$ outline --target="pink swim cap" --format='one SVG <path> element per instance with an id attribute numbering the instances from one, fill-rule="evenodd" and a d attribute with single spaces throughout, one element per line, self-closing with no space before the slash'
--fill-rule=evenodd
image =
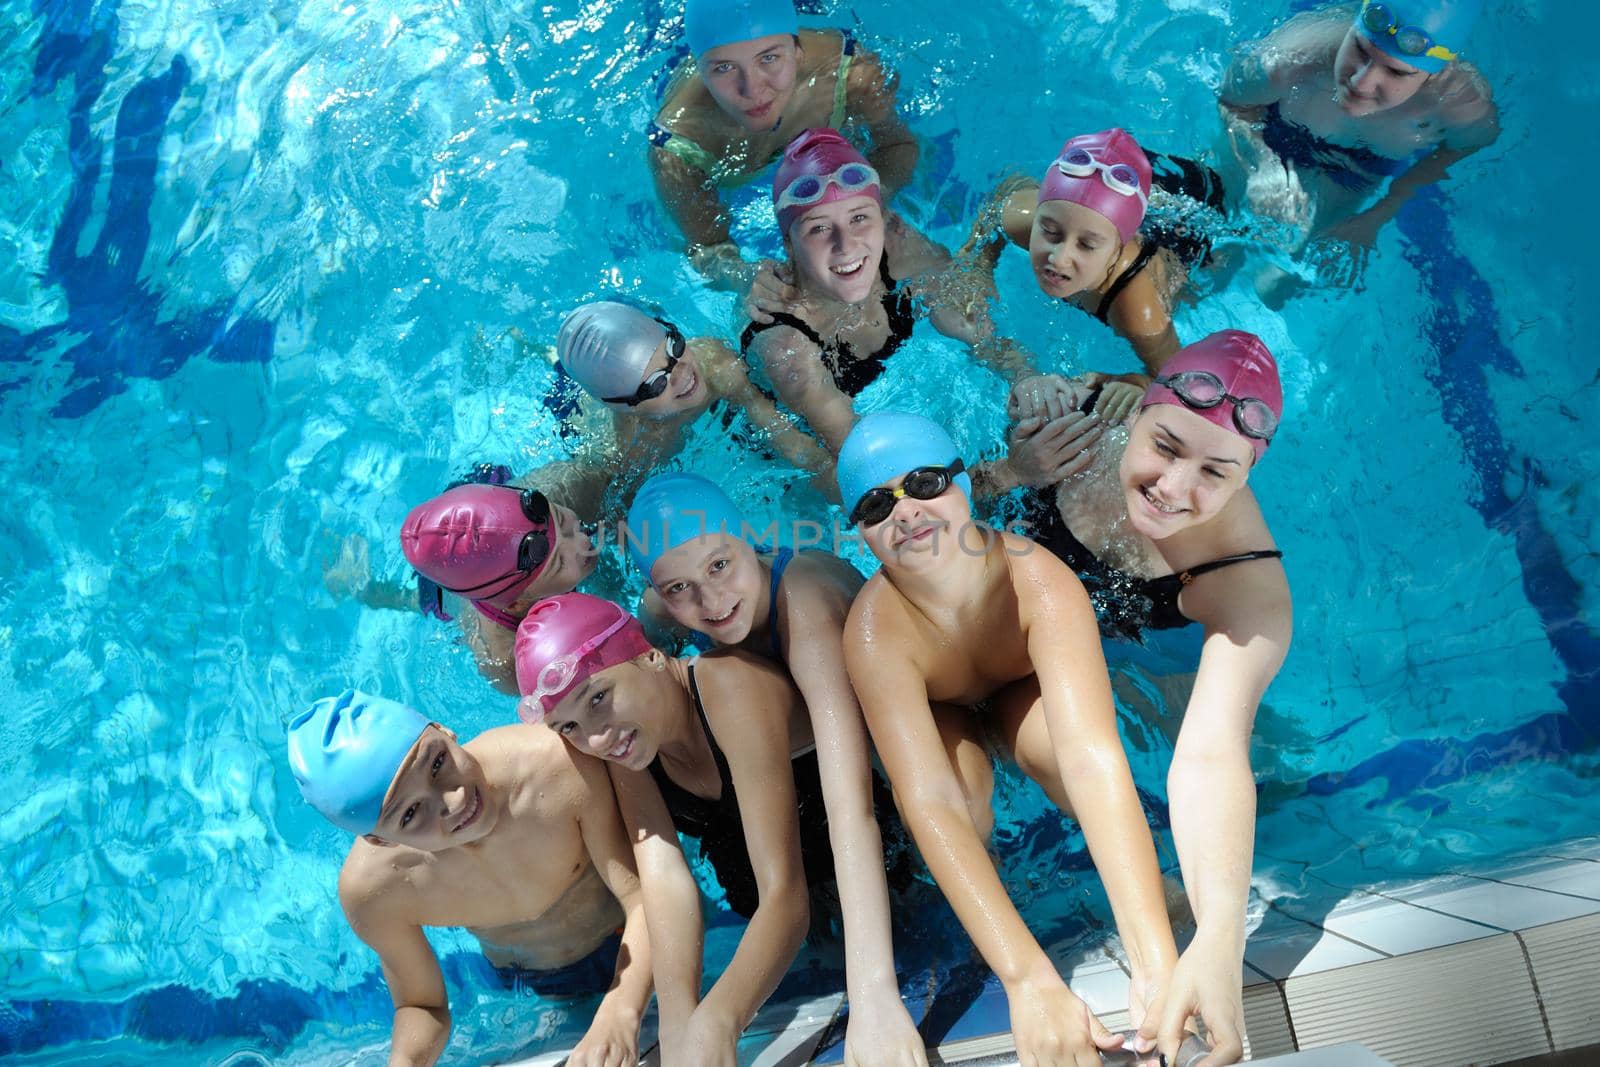
<path id="1" fill-rule="evenodd" d="M 835 129 L 824 127 L 805 130 L 793 139 L 786 148 L 775 174 L 772 194 L 781 233 L 786 236 L 792 223 L 814 206 L 862 195 L 870 196 L 882 206 L 882 197 L 876 174 L 861 154 Z M 813 178 L 818 184 L 819 196 L 801 196 L 803 203 L 784 203 L 786 193 L 810 192 L 803 189 L 790 191 L 801 178 Z M 852 163 L 863 170 L 843 172 Z M 858 182 L 845 179 L 869 177 L 869 180 Z"/>
<path id="2" fill-rule="evenodd" d="M 1277 363 L 1265 344 L 1254 333 L 1223 329 L 1179 350 L 1162 365 L 1159 377 L 1148 387 L 1140 408 L 1161 404 L 1179 405 L 1244 438 L 1253 446 L 1258 462 L 1282 414 L 1282 393 Z M 1205 381 L 1182 383 L 1172 381 L 1190 372 L 1205 372 L 1220 380 L 1222 392 L 1238 400 L 1220 399 L 1213 406 L 1202 407 L 1186 401 L 1166 383 L 1181 385 L 1192 394 L 1207 395 Z M 1271 412 L 1271 420 L 1253 420 L 1240 403 L 1258 402 Z M 1262 437 L 1243 432 L 1240 419 L 1244 424 L 1261 427 L 1267 436 Z"/>
<path id="3" fill-rule="evenodd" d="M 573 592 L 546 598 L 533 605 L 518 627 L 515 643 L 515 663 L 519 689 L 524 698 L 518 705 L 518 715 L 524 722 L 539 723 L 569 691 L 594 674 L 653 650 L 636 618 L 613 602 L 583 593 Z"/>
<path id="4" fill-rule="evenodd" d="M 523 511 L 520 489 L 512 486 L 469 484 L 455 487 L 414 508 L 404 522 L 400 536 L 404 556 L 418 572 L 446 590 L 504 609 L 541 573 L 555 553 L 559 536 L 553 520 L 538 525 Z M 519 570 L 519 550 L 525 536 L 537 530 L 550 538 L 549 552 L 532 570 Z"/>
<path id="5" fill-rule="evenodd" d="M 1136 141 L 1121 128 L 1073 137 L 1068 141 L 1043 178 L 1038 198 L 1040 204 L 1052 200 L 1061 200 L 1082 205 L 1102 215 L 1114 225 L 1124 242 L 1137 232 L 1144 217 L 1152 179 L 1152 169 L 1147 157 Z M 1107 170 L 1119 166 L 1130 167 L 1137 182 L 1138 193 L 1120 191 L 1106 179 L 1116 180 Z M 1061 168 L 1083 171 L 1086 164 L 1073 165 L 1074 161 L 1089 160 L 1088 173 L 1072 175 Z"/>

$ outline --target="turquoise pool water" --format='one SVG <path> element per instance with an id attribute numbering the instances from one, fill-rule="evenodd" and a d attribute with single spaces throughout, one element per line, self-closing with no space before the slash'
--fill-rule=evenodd
<path id="1" fill-rule="evenodd" d="M 693 332 L 733 335 L 733 299 L 697 285 L 648 186 L 640 130 L 652 111 L 649 88 L 676 44 L 675 4 L 133 4 L 12 0 L 0 15 L 0 450 L 12 489 L 0 534 L 0 701 L 5 709 L 0 884 L 0 1054 L 33 1062 L 382 1061 L 389 1010 L 373 956 L 347 929 L 333 895 L 346 838 L 302 804 L 283 763 L 282 724 L 312 696 L 352 683 L 430 708 L 468 734 L 509 719 L 513 703 L 484 687 L 448 627 L 330 597 L 320 572 L 341 538 L 363 534 L 380 575 L 404 573 L 392 534 L 410 505 L 480 459 L 527 468 L 573 448 L 546 402 L 552 369 L 509 332 L 547 342 L 568 307 L 616 291 L 657 302 Z M 1297 601 L 1296 644 L 1261 713 L 1254 761 L 1263 786 L 1256 879 L 1262 899 L 1326 900 L 1338 887 L 1433 873 L 1593 830 L 1597 693 L 1596 312 L 1579 262 L 1600 235 L 1583 194 L 1598 156 L 1589 129 L 1600 72 L 1589 54 L 1541 64 L 1546 40 L 1580 38 L 1600 21 L 1587 6 L 1493 2 L 1471 51 L 1502 104 L 1504 136 L 1383 234 L 1360 291 L 1320 291 L 1268 313 L 1241 280 L 1177 317 L 1186 338 L 1229 324 L 1261 332 L 1284 364 L 1288 428 L 1253 481 L 1282 547 Z M 1011 3 L 908 22 L 905 3 L 817 4 L 808 23 L 853 26 L 901 72 L 903 107 L 925 150 L 900 209 L 950 245 L 998 175 L 1040 168 L 1069 133 L 1121 123 L 1157 149 L 1217 158 L 1214 92 L 1231 41 L 1258 36 L 1288 8 L 1181 1 Z M 460 1063 L 561 1046 L 583 1012 L 501 993 L 474 968 L 469 937 L 442 931 Z M 864 403 L 928 410 L 974 452 L 999 442 L 1001 386 L 926 328 Z M 1006 802 L 1007 876 L 1040 930 L 1094 937 L 1071 837 L 1020 787 Z M 1194 659 L 1189 635 L 1145 648 L 1109 647 L 1137 773 L 1160 823 L 1172 687 Z M 1089 318 L 1048 306 L 1011 255 L 1001 272 L 1005 325 L 1055 367 L 1118 369 L 1133 357 Z M 770 516 L 786 503 L 784 470 L 748 460 L 708 427 L 687 462 L 726 476 L 750 510 Z M 601 586 L 637 592 L 613 562 Z"/>

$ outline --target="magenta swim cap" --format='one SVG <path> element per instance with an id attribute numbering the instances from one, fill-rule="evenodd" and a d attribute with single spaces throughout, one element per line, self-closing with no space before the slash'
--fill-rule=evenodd
<path id="1" fill-rule="evenodd" d="M 546 598 L 533 605 L 518 627 L 515 643 L 515 663 L 519 689 L 524 698 L 518 705 L 518 717 L 529 723 L 539 723 L 569 691 L 594 674 L 648 652 L 653 648 L 635 617 L 610 600 L 576 592 Z"/>
<path id="2" fill-rule="evenodd" d="M 814 206 L 862 195 L 870 196 L 882 206 L 882 197 L 876 174 L 864 158 L 836 129 L 824 127 L 804 131 L 794 138 L 786 148 L 775 174 L 772 195 L 781 234 L 786 236 L 792 223 Z M 795 189 L 795 183 L 806 178 L 813 179 L 816 196 L 803 187 Z M 803 193 L 800 203 L 786 203 L 786 193 L 791 201 L 797 193 Z M 853 163 L 859 170 L 845 171 Z M 855 178 L 870 179 L 857 182 Z"/>
<path id="3" fill-rule="evenodd" d="M 1278 369 L 1274 358 L 1262 340 L 1254 334 L 1237 330 L 1222 330 L 1181 349 L 1162 364 L 1159 377 L 1148 387 L 1140 409 L 1159 404 L 1172 404 L 1192 411 L 1218 426 L 1244 437 L 1253 447 L 1258 462 L 1270 440 L 1242 432 L 1238 421 L 1239 403 L 1260 402 L 1271 412 L 1269 438 L 1282 413 L 1282 393 Z M 1221 399 L 1212 406 L 1202 407 L 1186 401 L 1166 383 L 1189 372 L 1206 372 L 1220 380 L 1222 392 L 1237 400 Z"/>
<path id="4" fill-rule="evenodd" d="M 512 486 L 470 484 L 454 487 L 411 510 L 399 535 L 406 560 L 421 574 L 448 591 L 504 609 L 541 573 L 555 555 L 558 533 L 553 520 L 537 526 L 523 511 L 520 489 Z M 519 570 L 518 559 L 523 537 L 537 530 L 551 539 L 548 555 L 529 571 Z"/>
<path id="5" fill-rule="evenodd" d="M 1123 241 L 1130 239 L 1137 231 L 1144 217 L 1152 179 L 1152 168 L 1146 155 L 1135 140 L 1119 127 L 1075 137 L 1067 141 L 1043 178 L 1037 203 L 1058 200 L 1079 204 L 1102 215 L 1114 225 Z M 1133 193 L 1131 182 L 1124 188 L 1111 169 L 1120 167 L 1130 167 L 1139 192 Z"/>

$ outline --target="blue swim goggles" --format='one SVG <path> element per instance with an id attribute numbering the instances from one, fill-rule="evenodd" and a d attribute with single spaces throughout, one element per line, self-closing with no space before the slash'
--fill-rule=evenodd
<path id="1" fill-rule="evenodd" d="M 821 201 L 830 185 L 835 186 L 847 193 L 864 193 L 866 189 L 881 184 L 878 173 L 869 164 L 852 162 L 844 165 L 829 175 L 804 175 L 794 180 L 779 197 L 775 205 L 775 211 L 780 213 L 787 208 L 808 206 Z"/>
<path id="2" fill-rule="evenodd" d="M 1364 0 L 1359 17 L 1360 24 L 1367 34 L 1374 36 L 1386 35 L 1392 38 L 1396 50 L 1408 56 L 1422 56 L 1447 62 L 1457 59 L 1456 53 L 1436 43 L 1426 31 L 1413 26 L 1401 26 L 1393 12 L 1387 5 Z"/>

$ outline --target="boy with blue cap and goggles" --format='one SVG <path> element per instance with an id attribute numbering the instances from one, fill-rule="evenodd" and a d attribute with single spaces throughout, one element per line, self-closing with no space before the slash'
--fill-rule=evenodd
<path id="1" fill-rule="evenodd" d="M 1415 191 L 1445 177 L 1448 167 L 1496 140 L 1499 119 L 1487 82 L 1462 59 L 1483 0 L 1366 0 L 1298 15 L 1261 40 L 1243 45 L 1225 76 L 1219 98 L 1236 154 L 1251 176 L 1250 205 L 1259 213 L 1280 218 L 1283 203 L 1311 203 L 1310 217 L 1283 220 L 1308 226 L 1310 238 L 1327 237 L 1370 247 L 1380 229 Z M 1268 160 L 1281 169 L 1290 186 L 1262 167 Z M 1393 179 L 1383 197 L 1367 203 L 1385 179 Z"/>
<path id="2" fill-rule="evenodd" d="M 637 872 L 606 771 L 598 761 L 573 751 L 548 731 L 515 726 L 489 730 L 466 744 L 409 706 L 354 690 L 317 701 L 291 721 L 288 731 L 289 766 L 304 798 L 331 822 L 358 837 L 339 874 L 339 898 L 354 932 L 378 953 L 395 1008 L 390 1063 L 432 1064 L 449 1040 L 450 1016 L 441 969 L 422 929 L 429 926 L 464 926 L 478 938 L 490 963 L 545 996 L 588 995 L 605 991 L 587 1034 L 566 1062 L 573 1067 L 615 1067 L 638 1059 L 638 1026 L 651 994 L 651 957 Z"/>
<path id="3" fill-rule="evenodd" d="M 649 159 L 658 194 L 688 240 L 691 263 L 716 286 L 743 292 L 755 277 L 756 265 L 744 262 L 732 238 L 718 191 L 751 180 L 780 156 L 785 145 L 800 131 L 814 127 L 860 126 L 874 147 L 871 160 L 889 195 L 909 181 L 918 156 L 918 144 L 895 111 L 896 80 L 845 30 L 800 30 L 793 0 L 687 0 L 684 9 L 685 36 L 690 56 L 674 71 L 647 132 L 651 146 Z"/>
<path id="4" fill-rule="evenodd" d="M 841 449 L 837 470 L 846 508 L 882 567 L 862 588 L 850 611 L 843 641 L 848 672 L 904 818 L 924 859 L 976 947 L 1005 988 L 1018 1058 L 1022 1063 L 1083 1063 L 1121 1044 L 1069 989 L 1013 904 L 986 848 L 993 826 L 991 740 L 1080 824 L 1109 899 L 1131 968 L 1130 1016 L 1136 1026 L 1169 978 L 1177 959 L 1154 848 L 1122 745 L 1095 617 L 1081 583 L 1063 563 L 1020 538 L 973 522 L 969 481 L 959 450 L 941 426 L 919 415 L 879 412 L 860 419 Z"/>

